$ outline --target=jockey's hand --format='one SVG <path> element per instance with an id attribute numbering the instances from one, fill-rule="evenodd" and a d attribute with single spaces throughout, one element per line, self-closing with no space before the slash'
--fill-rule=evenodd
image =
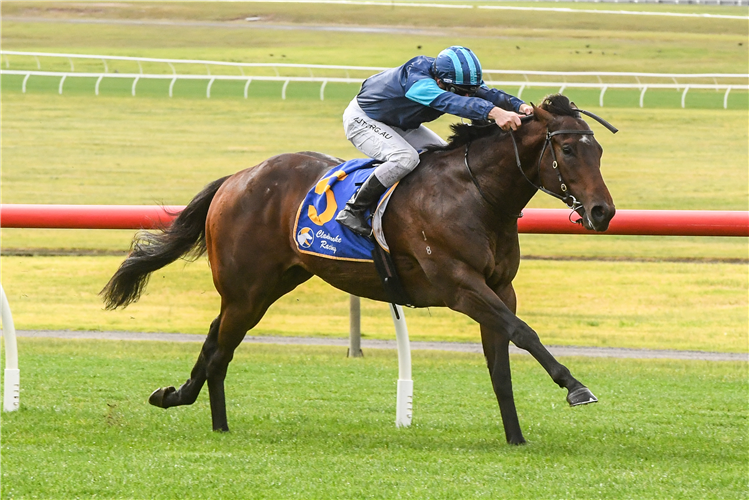
<path id="1" fill-rule="evenodd" d="M 491 119 L 495 120 L 496 124 L 505 131 L 512 130 L 517 130 L 521 123 L 520 116 L 514 112 L 504 110 L 498 107 L 494 107 L 490 112 L 488 116 Z"/>
<path id="2" fill-rule="evenodd" d="M 532 115 L 533 113 L 533 107 L 527 104 L 522 104 L 519 108 L 519 113 L 527 115 Z"/>

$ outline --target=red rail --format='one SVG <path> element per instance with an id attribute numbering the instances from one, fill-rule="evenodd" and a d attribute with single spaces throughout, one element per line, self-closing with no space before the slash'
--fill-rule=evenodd
<path id="1" fill-rule="evenodd" d="M 691 211 L 669 210 L 618 210 L 606 233 L 595 233 L 569 221 L 569 211 L 562 209 L 525 209 L 523 218 L 519 219 L 519 231 L 526 233 L 567 234 L 650 235 L 683 236 L 749 236 L 749 211 Z M 168 224 L 185 207 L 181 206 L 165 206 L 62 205 L 0 204 L 0 226 L 6 228 L 69 228 L 92 229 L 149 229 Z"/>
<path id="2" fill-rule="evenodd" d="M 50 205 L 28 204 L 2 204 L 0 208 L 0 226 L 4 228 L 51 228 L 74 229 L 151 229 L 164 225 L 168 225 L 185 206 L 120 205 Z"/>

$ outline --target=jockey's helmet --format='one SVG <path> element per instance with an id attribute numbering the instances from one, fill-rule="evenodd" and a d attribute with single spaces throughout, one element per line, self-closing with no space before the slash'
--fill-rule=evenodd
<path id="1" fill-rule="evenodd" d="M 481 65 L 477 57 L 470 49 L 460 46 L 452 46 L 442 51 L 441 51 L 434 61 L 432 69 L 434 76 L 445 84 L 446 90 L 461 95 L 474 95 L 476 91 L 483 81 Z"/>

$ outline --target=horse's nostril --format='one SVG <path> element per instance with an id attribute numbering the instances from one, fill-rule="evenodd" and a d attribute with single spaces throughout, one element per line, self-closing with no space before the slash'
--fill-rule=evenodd
<path id="1" fill-rule="evenodd" d="M 605 210 L 602 206 L 598 205 L 598 206 L 593 207 L 591 211 L 591 218 L 596 221 L 599 222 L 604 220 L 606 215 L 606 211 Z"/>

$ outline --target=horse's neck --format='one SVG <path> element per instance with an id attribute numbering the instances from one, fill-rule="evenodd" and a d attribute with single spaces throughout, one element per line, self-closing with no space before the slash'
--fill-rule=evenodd
<path id="1" fill-rule="evenodd" d="M 512 140 L 508 133 L 502 137 L 485 137 L 470 148 L 477 150 L 476 159 L 471 158 L 471 166 L 475 171 L 479 183 L 494 207 L 508 217 L 517 216 L 538 190 L 527 181 L 538 184 L 538 172 L 536 167 L 543 143 L 543 134 L 535 130 L 533 122 L 523 125 L 524 129 L 514 132 L 520 161 L 527 180 L 518 167 Z"/>

